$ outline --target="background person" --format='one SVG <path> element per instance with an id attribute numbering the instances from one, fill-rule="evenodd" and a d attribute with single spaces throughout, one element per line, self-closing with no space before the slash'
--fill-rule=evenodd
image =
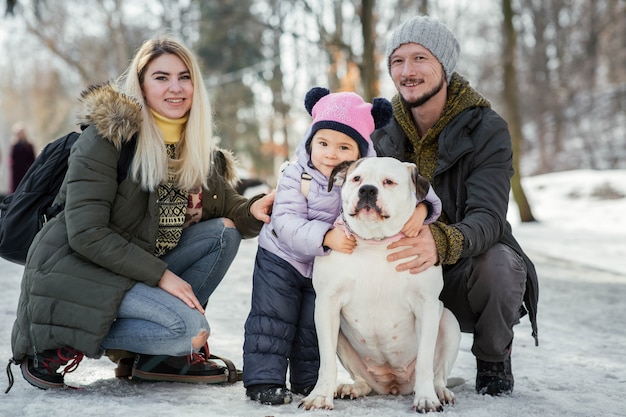
<path id="1" fill-rule="evenodd" d="M 10 151 L 11 187 L 10 192 L 14 192 L 22 179 L 36 158 L 35 150 L 27 135 L 25 127 L 20 122 L 14 126 L 14 139 Z"/>

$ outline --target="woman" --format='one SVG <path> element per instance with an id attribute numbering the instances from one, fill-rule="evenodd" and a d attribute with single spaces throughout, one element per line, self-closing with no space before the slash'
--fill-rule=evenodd
<path id="1" fill-rule="evenodd" d="M 225 369 L 210 361 L 207 341 L 210 329 L 203 312 L 210 296 L 222 279 L 236 254 L 241 239 L 256 236 L 264 222 L 268 222 L 274 193 L 248 200 L 238 195 L 231 185 L 234 180 L 234 162 L 228 154 L 213 147 L 209 101 L 196 59 L 184 45 L 167 36 L 144 42 L 119 82 L 121 92 L 109 84 L 92 87 L 83 93 L 86 128 L 72 149 L 67 174 L 56 201 L 65 204 L 65 210 L 46 224 L 32 244 L 26 262 L 17 314 L 12 335 L 13 363 L 21 365 L 22 374 L 29 383 L 42 389 L 66 387 L 63 375 L 74 369 L 83 356 L 97 358 L 105 353 L 123 360 L 128 369 L 118 367 L 118 376 L 132 376 L 137 379 L 207 383 L 223 380 Z M 136 149 L 127 177 L 118 183 L 117 165 L 122 145 L 136 139 Z M 121 352 L 134 352 L 132 367 Z M 57 371 L 66 364 L 62 374 Z"/>

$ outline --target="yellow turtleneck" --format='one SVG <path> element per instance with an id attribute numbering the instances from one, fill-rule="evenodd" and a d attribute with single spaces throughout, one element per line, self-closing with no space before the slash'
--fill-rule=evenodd
<path id="1" fill-rule="evenodd" d="M 188 115 L 178 119 L 170 119 L 163 116 L 150 109 L 153 116 L 156 124 L 163 136 L 166 144 L 177 144 L 180 139 L 183 126 L 188 120 Z"/>
<path id="2" fill-rule="evenodd" d="M 186 213 L 190 197 L 188 192 L 177 188 L 174 172 L 168 172 L 168 181 L 160 184 L 157 191 L 159 198 L 159 205 L 160 217 L 157 243 L 155 249 L 155 254 L 159 257 L 177 245 L 183 229 L 186 225 Z M 188 119 L 188 115 L 179 119 L 170 119 L 161 115 L 150 109 L 156 124 L 163 136 L 167 152 L 169 158 L 176 159 L 176 147 L 180 140 L 183 127 Z"/>

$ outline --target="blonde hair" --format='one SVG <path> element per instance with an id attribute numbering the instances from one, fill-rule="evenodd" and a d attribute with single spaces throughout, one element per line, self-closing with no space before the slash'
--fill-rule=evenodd
<path id="1" fill-rule="evenodd" d="M 190 190 L 200 185 L 207 187 L 207 181 L 213 170 L 213 155 L 214 147 L 212 133 L 212 113 L 209 99 L 198 63 L 192 52 L 179 41 L 168 35 L 163 35 L 147 40 L 138 50 L 129 66 L 118 80 L 119 87 L 127 95 L 142 103 L 142 123 L 138 136 L 137 148 L 131 169 L 131 177 L 141 185 L 143 189 L 154 191 L 160 183 L 167 181 L 169 170 L 175 175 L 177 187 L 183 190 Z M 194 90 L 192 104 L 187 122 L 184 127 L 177 149 L 177 159 L 172 160 L 168 158 L 162 135 L 145 101 L 142 88 L 146 69 L 151 62 L 164 54 L 172 54 L 181 59 L 189 71 Z"/>

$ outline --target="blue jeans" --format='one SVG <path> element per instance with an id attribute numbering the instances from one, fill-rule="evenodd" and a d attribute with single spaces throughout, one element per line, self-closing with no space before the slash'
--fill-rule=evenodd
<path id="1" fill-rule="evenodd" d="M 119 349 L 137 353 L 153 355 L 184 356 L 192 352 L 191 340 L 203 329 L 210 331 L 209 324 L 205 316 L 198 311 L 187 306 L 184 302 L 158 287 L 151 287 L 142 283 L 136 283 L 125 295 L 118 309 L 117 318 L 110 329 L 102 344 L 103 349 Z M 223 218 L 217 218 L 195 224 L 185 229 L 177 246 L 161 257 L 168 264 L 168 268 L 191 285 L 196 296 L 202 305 L 206 306 L 210 296 L 222 280 L 237 253 L 242 237 L 234 227 L 225 227 Z"/>

